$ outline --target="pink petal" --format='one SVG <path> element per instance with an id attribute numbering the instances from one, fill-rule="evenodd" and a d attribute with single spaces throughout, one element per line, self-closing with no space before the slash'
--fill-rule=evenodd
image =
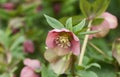
<path id="1" fill-rule="evenodd" d="M 46 41 L 46 43 L 47 47 L 52 48 L 55 46 L 54 40 L 57 38 L 58 33 L 57 33 L 54 31 L 50 31 L 47 36 Z"/>
<path id="2" fill-rule="evenodd" d="M 72 48 L 71 49 L 74 55 L 79 55 L 80 53 L 80 42 L 78 41 L 73 40 L 72 43 Z"/>
<path id="3" fill-rule="evenodd" d="M 33 69 L 33 70 L 40 69 L 41 66 L 39 61 L 34 59 L 30 59 L 28 58 L 24 60 L 24 65 L 25 65 Z"/>
<path id="4" fill-rule="evenodd" d="M 20 77 L 38 77 L 40 76 L 33 71 L 35 70 L 32 70 L 32 69 L 28 67 L 24 67 L 21 72 Z"/>
<path id="5" fill-rule="evenodd" d="M 72 48 L 71 49 L 74 55 L 79 55 L 80 53 L 80 42 L 78 37 L 72 33 L 73 39 L 71 43 L 72 43 Z"/>
<path id="6" fill-rule="evenodd" d="M 107 12 L 103 13 L 102 15 L 105 19 L 107 22 L 108 20 L 109 26 L 111 29 L 115 29 L 118 25 L 117 17 Z"/>

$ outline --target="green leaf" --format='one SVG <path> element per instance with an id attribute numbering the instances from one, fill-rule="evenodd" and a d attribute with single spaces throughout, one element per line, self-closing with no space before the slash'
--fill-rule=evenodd
<path id="1" fill-rule="evenodd" d="M 80 8 L 82 12 L 86 17 L 91 18 L 95 18 L 97 16 L 101 15 L 107 8 L 110 2 L 110 0 L 97 0 L 90 2 L 90 0 L 80 0 Z"/>
<path id="2" fill-rule="evenodd" d="M 78 71 L 77 74 L 78 76 L 83 77 L 98 77 L 96 73 L 92 71 Z"/>
<path id="3" fill-rule="evenodd" d="M 64 28 L 64 25 L 57 20 L 53 18 L 48 16 L 49 15 L 44 15 L 49 25 L 54 28 L 59 29 Z"/>
<path id="4" fill-rule="evenodd" d="M 91 11 L 91 4 L 86 0 L 80 0 L 80 8 L 83 14 L 87 17 L 89 17 L 92 12 Z"/>
<path id="5" fill-rule="evenodd" d="M 21 59 L 19 60 L 24 59 L 24 55 L 25 55 L 23 51 L 23 47 L 19 47 L 21 46 L 17 47 L 14 51 L 11 52 L 13 53 L 11 53 L 14 58 L 17 59 Z M 18 56 L 18 54 L 19 54 L 19 55 Z"/>
<path id="6" fill-rule="evenodd" d="M 97 18 L 93 20 L 92 25 L 99 25 L 105 20 L 102 18 Z"/>
<path id="7" fill-rule="evenodd" d="M 45 66 L 46 65 L 42 65 L 42 69 L 41 74 L 42 76 L 40 77 L 58 77 L 50 68 Z"/>
<path id="8" fill-rule="evenodd" d="M 102 67 L 97 63 L 92 63 L 88 65 L 84 68 L 87 69 L 88 69 L 92 67 L 92 66 L 100 68 Z"/>
<path id="9" fill-rule="evenodd" d="M 93 68 L 90 69 L 90 70 L 95 72 L 99 77 L 116 77 L 117 71 L 116 73 L 114 65 L 103 63 L 99 64 L 101 65 L 101 69 L 97 69 L 93 67 Z M 118 75 L 118 77 L 119 77 L 119 76 Z"/>
<path id="10" fill-rule="evenodd" d="M 14 51 L 20 44 L 24 42 L 25 39 L 24 36 L 22 36 L 17 39 L 15 41 L 10 48 L 11 51 Z"/>
<path id="11" fill-rule="evenodd" d="M 0 3 L 4 3 L 8 1 L 7 0 L 0 0 Z"/>
<path id="12" fill-rule="evenodd" d="M 101 31 L 86 31 L 88 32 L 83 32 L 79 33 L 79 35 L 88 34 L 93 34 Z"/>
<path id="13" fill-rule="evenodd" d="M 73 30 L 75 33 L 81 31 L 85 25 L 86 23 L 86 19 L 83 19 L 81 22 L 73 27 Z"/>
<path id="14" fill-rule="evenodd" d="M 78 15 L 72 16 L 72 25 L 75 25 L 82 21 L 85 17 L 85 16 L 81 14 L 82 15 Z M 59 19 L 60 22 L 65 25 L 67 20 L 69 17 L 63 17 Z"/>
<path id="15" fill-rule="evenodd" d="M 66 22 L 66 28 L 72 31 L 72 18 L 68 18 Z"/>
<path id="16" fill-rule="evenodd" d="M 95 46 L 103 51 L 108 57 L 107 59 L 104 55 L 103 55 L 98 52 L 95 48 L 89 45 L 88 44 L 87 49 L 86 52 L 87 50 L 86 55 L 87 55 L 93 59 L 100 61 L 102 61 L 106 63 L 107 62 L 111 63 L 113 61 L 112 54 L 112 53 L 109 47 L 107 42 L 103 39 L 94 38 L 94 39 L 90 41 L 95 45 Z"/>
<path id="17" fill-rule="evenodd" d="M 4 45 L 6 49 L 7 48 L 8 48 L 10 43 L 10 39 L 9 38 L 5 33 L 4 31 L 0 30 L 0 43 Z"/>
<path id="18" fill-rule="evenodd" d="M 104 12 L 107 8 L 110 2 L 110 0 L 96 0 L 92 5 L 94 9 L 93 9 L 96 15 L 97 16 L 98 16 Z"/>
<path id="19" fill-rule="evenodd" d="M 23 6 L 18 7 L 21 9 L 18 9 L 18 13 L 20 11 L 25 13 L 23 14 L 29 15 L 33 14 L 34 11 L 38 5 L 33 3 L 34 4 L 29 5 L 31 6 L 25 6 L 27 7 Z"/>
<path id="20" fill-rule="evenodd" d="M 6 11 L 2 9 L 0 9 L 0 17 L 4 19 L 8 19 L 12 16 L 9 15 L 11 14 Z"/>
<path id="21" fill-rule="evenodd" d="M 85 56 L 83 58 L 83 65 L 86 65 L 91 61 L 89 57 Z"/>
<path id="22" fill-rule="evenodd" d="M 10 77 L 10 74 L 8 73 L 2 73 L 4 74 L 0 74 L 0 77 Z"/>
<path id="23" fill-rule="evenodd" d="M 85 70 L 85 65 L 76 65 L 76 69 L 79 70 Z"/>

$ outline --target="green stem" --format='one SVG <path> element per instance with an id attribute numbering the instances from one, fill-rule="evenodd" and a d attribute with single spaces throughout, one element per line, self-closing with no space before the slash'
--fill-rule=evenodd
<path id="1" fill-rule="evenodd" d="M 87 44 L 89 36 L 90 35 L 85 35 L 85 39 L 84 39 L 81 51 L 79 60 L 78 65 L 82 65 L 82 63 L 85 51 Z M 89 21 L 87 32 L 88 31 L 90 31 L 90 27 L 91 27 L 92 20 Z"/>
<path id="2" fill-rule="evenodd" d="M 103 52 L 103 51 L 93 44 L 94 43 L 89 42 L 89 44 L 101 54 L 108 59 L 110 58 Z"/>

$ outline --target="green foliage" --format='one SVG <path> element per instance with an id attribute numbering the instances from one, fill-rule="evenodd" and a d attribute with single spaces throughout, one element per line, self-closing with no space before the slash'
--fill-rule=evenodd
<path id="1" fill-rule="evenodd" d="M 35 1 L 41 1 L 39 0 L 20 0 L 22 1 L 16 0 L 0 0 L 0 77 L 13 77 L 14 74 L 19 77 L 20 74 L 22 69 L 25 65 L 23 65 L 23 60 L 26 58 L 36 59 L 40 60 L 41 66 L 42 67 L 34 72 L 39 73 L 41 77 L 73 77 L 77 76 L 82 77 L 117 77 L 118 74 L 119 76 L 119 72 L 120 70 L 118 68 L 120 67 L 112 56 L 112 43 L 117 36 L 118 38 L 120 31 L 120 26 L 117 27 L 117 29 L 111 30 L 108 35 L 104 38 L 97 38 L 89 39 L 87 44 L 87 48 L 85 54 L 83 58 L 83 62 L 81 66 L 78 66 L 78 60 L 79 56 L 77 56 L 71 64 L 73 63 L 73 66 L 63 74 L 58 76 L 53 71 L 44 57 L 44 53 L 46 49 L 45 41 L 47 33 L 51 28 L 60 29 L 65 28 L 71 31 L 77 35 L 79 37 L 81 46 L 82 48 L 83 40 L 86 34 L 93 34 L 98 32 L 100 31 L 90 31 L 86 32 L 89 19 L 90 18 L 94 18 L 92 24 L 93 25 L 97 25 L 101 24 L 104 20 L 103 18 L 97 18 L 106 10 L 117 16 L 120 17 L 119 12 L 120 14 L 119 6 L 120 8 L 120 1 L 118 0 L 111 0 L 110 4 L 110 0 L 44 0 L 39 4 Z M 19 32 L 14 34 L 13 29 L 14 28 L 9 25 L 10 20 L 17 17 L 25 19 L 23 20 L 24 26 L 20 28 L 19 27 Z M 35 48 L 34 53 L 24 53 L 23 48 L 23 43 L 25 39 L 29 39 L 33 41 L 34 42 L 34 46 Z M 6 10 L 1 6 L 5 3 L 13 3 L 15 6 L 15 8 L 11 10 Z M 34 1 L 32 2 L 26 2 L 28 1 Z M 79 4 L 78 6 L 79 1 L 80 1 L 80 5 Z M 110 6 L 108 8 L 109 2 Z M 79 6 L 80 6 L 80 10 L 79 11 Z M 47 14 L 48 15 L 43 15 L 43 14 Z M 47 19 L 48 24 L 46 22 Z M 50 26 L 48 26 L 49 23 Z M 56 69 L 57 71 L 57 66 Z"/>
<path id="2" fill-rule="evenodd" d="M 44 15 L 49 25 L 54 28 L 59 29 L 64 28 L 64 25 L 57 20 L 53 18 L 46 15 Z"/>
<path id="3" fill-rule="evenodd" d="M 66 24 L 66 28 L 72 31 L 72 18 L 68 18 L 70 19 L 67 19 Z"/>
<path id="4" fill-rule="evenodd" d="M 0 34 L 1 38 L 0 39 L 0 43 L 4 45 L 5 48 L 8 48 L 10 43 L 9 37 L 7 36 L 3 30 L 0 30 Z"/>
<path id="5" fill-rule="evenodd" d="M 85 17 L 86 16 L 80 15 L 74 15 L 76 16 L 72 16 L 72 21 L 73 25 L 75 25 L 82 21 Z M 65 24 L 67 19 L 70 17 L 63 17 L 59 19 L 62 24 Z"/>
<path id="6" fill-rule="evenodd" d="M 42 77 L 58 77 L 50 68 L 45 66 L 46 65 L 42 65 L 42 70 L 41 74 L 42 72 Z"/>
<path id="7" fill-rule="evenodd" d="M 88 69 L 92 67 L 93 66 L 98 68 L 102 68 L 101 67 L 98 63 L 92 63 L 88 65 L 84 68 Z"/>
<path id="8" fill-rule="evenodd" d="M 20 37 L 16 40 L 14 41 L 10 48 L 11 51 L 14 51 L 20 44 L 24 42 L 25 38 L 22 36 Z"/>
<path id="9" fill-rule="evenodd" d="M 0 0 L 0 3 L 4 3 L 8 1 L 7 0 Z"/>
<path id="10" fill-rule="evenodd" d="M 101 15 L 107 8 L 110 2 L 110 0 L 94 0 L 94 2 L 90 2 L 89 0 L 80 0 L 80 8 L 82 12 L 86 17 L 91 18 L 95 18 L 97 16 Z"/>
<path id="11" fill-rule="evenodd" d="M 99 39 L 97 38 L 93 40 L 90 41 L 96 46 L 96 47 L 102 51 L 105 55 L 102 54 L 92 46 L 88 43 L 87 50 L 89 52 L 85 53 L 90 57 L 94 59 L 106 62 L 108 62 L 108 63 L 112 61 L 113 60 L 112 57 L 112 51 L 111 53 L 110 49 L 107 44 L 105 40 L 104 39 L 100 39 L 99 37 Z"/>
<path id="12" fill-rule="evenodd" d="M 105 20 L 102 18 L 97 18 L 93 20 L 92 25 L 99 25 Z"/>
<path id="13" fill-rule="evenodd" d="M 116 74 L 114 66 L 110 64 L 103 63 L 99 64 L 101 65 L 101 69 L 99 69 L 91 68 L 90 70 L 94 71 L 98 76 L 99 77 L 116 77 Z M 119 77 L 119 76 L 118 75 L 118 77 Z"/>
<path id="14" fill-rule="evenodd" d="M 86 23 L 86 19 L 83 19 L 82 21 L 73 27 L 73 31 L 76 33 L 82 30 Z"/>
<path id="15" fill-rule="evenodd" d="M 76 73 L 78 74 L 77 75 L 81 77 L 98 77 L 96 73 L 92 71 L 80 71 Z"/>
<path id="16" fill-rule="evenodd" d="M 10 13 L 9 13 L 6 11 L 2 9 L 0 9 L 0 17 L 4 19 L 9 19 L 11 17 Z"/>

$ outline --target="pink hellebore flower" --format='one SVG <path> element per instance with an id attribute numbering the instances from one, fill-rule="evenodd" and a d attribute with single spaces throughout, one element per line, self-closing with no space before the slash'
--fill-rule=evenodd
<path id="1" fill-rule="evenodd" d="M 88 37 L 91 39 L 94 37 L 99 37 L 97 38 L 103 37 L 107 35 L 109 33 L 110 29 L 115 29 L 117 27 L 118 23 L 117 18 L 113 15 L 107 12 L 103 13 L 99 18 L 103 18 L 104 20 L 101 24 L 97 25 L 93 25 L 91 29 L 92 30 L 99 30 L 100 32 L 93 34 L 92 34 Z"/>
<path id="2" fill-rule="evenodd" d="M 66 29 L 54 29 L 50 31 L 49 32 L 46 39 L 46 44 L 48 48 L 47 49 L 44 55 L 46 60 L 51 63 L 50 64 L 50 65 L 53 70 L 56 74 L 62 74 L 66 72 L 68 68 L 69 66 L 70 68 L 70 64 L 72 60 L 72 54 L 77 55 L 79 55 L 80 51 L 80 43 L 78 37 L 72 32 Z M 67 55 L 67 59 L 66 57 Z"/>
<path id="3" fill-rule="evenodd" d="M 59 56 L 67 54 L 72 52 L 74 55 L 79 55 L 80 51 L 80 45 L 78 37 L 72 32 L 66 29 L 60 29 L 62 30 L 56 29 L 54 29 L 50 31 L 49 32 L 46 39 L 46 44 L 48 48 L 49 51 L 49 49 L 55 51 L 58 56 L 59 54 Z"/>
<path id="4" fill-rule="evenodd" d="M 40 69 L 40 65 L 41 66 L 39 61 L 37 60 L 32 60 L 28 58 L 24 60 L 24 65 L 25 65 L 32 68 L 33 70 Z"/>
<path id="5" fill-rule="evenodd" d="M 23 68 L 21 72 L 20 77 L 39 77 L 39 75 L 34 72 L 34 70 L 27 66 Z"/>
<path id="6" fill-rule="evenodd" d="M 109 24 L 110 29 L 115 29 L 118 25 L 117 17 L 107 12 L 106 12 L 102 14 L 102 16 Z"/>
<path id="7" fill-rule="evenodd" d="M 35 72 L 36 70 L 41 68 L 40 62 L 38 60 L 32 59 L 27 58 L 27 59 L 24 60 L 24 64 L 25 66 L 22 70 L 20 76 L 21 77 L 39 77 L 39 75 Z"/>
<path id="8" fill-rule="evenodd" d="M 28 53 L 33 53 L 34 51 L 34 45 L 32 41 L 31 40 L 27 40 L 23 43 L 24 47 L 24 51 Z"/>

